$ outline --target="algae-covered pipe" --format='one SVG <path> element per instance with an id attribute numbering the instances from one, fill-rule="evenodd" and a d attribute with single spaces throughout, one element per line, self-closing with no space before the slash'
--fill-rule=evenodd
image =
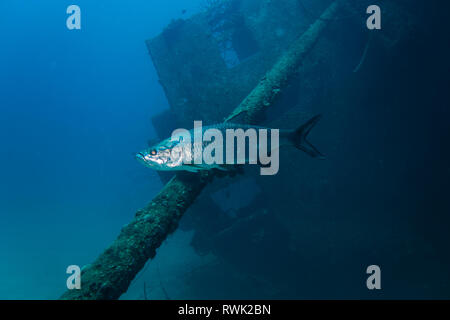
<path id="1" fill-rule="evenodd" d="M 170 233 L 176 230 L 179 221 L 183 214 L 199 194 L 210 178 L 208 174 L 199 175 L 187 173 L 174 176 L 151 202 L 150 204 L 136 213 L 135 217 L 130 223 L 123 227 L 117 239 L 91 265 L 87 265 L 81 272 L 81 289 L 67 290 L 60 299 L 117 299 L 127 290 L 129 285 L 136 275 L 144 266 L 147 261 L 155 256 L 157 249 Z"/>
<path id="2" fill-rule="evenodd" d="M 243 120 L 238 122 L 254 123 L 257 122 L 257 117 L 265 107 L 272 105 L 277 96 L 281 93 L 281 89 L 288 83 L 290 79 L 298 70 L 306 56 L 315 45 L 321 33 L 330 21 L 334 20 L 339 4 L 340 0 L 333 2 L 315 22 L 297 39 L 293 43 L 289 49 L 281 56 L 273 67 L 266 74 L 256 87 L 247 96 L 241 103 L 225 120 L 227 122 L 241 114 Z"/>
<path id="3" fill-rule="evenodd" d="M 81 273 L 81 289 L 67 290 L 60 299 L 118 299 L 128 288 L 131 282 L 149 259 L 154 257 L 157 249 L 167 237 L 171 233 L 175 231 L 182 216 L 214 175 L 205 171 L 200 174 L 181 173 L 172 178 L 152 201 L 149 205 L 137 212 L 134 219 L 122 229 L 117 239 L 91 264 L 84 267 Z M 252 91 L 226 120 L 230 120 L 240 114 L 245 115 L 243 122 L 250 122 L 255 120 L 256 115 L 272 104 L 277 95 L 290 78 L 298 69 L 305 57 L 312 48 L 327 25 L 335 17 L 341 0 L 335 0 L 323 13 L 293 44 L 281 57 L 275 65 Z"/>

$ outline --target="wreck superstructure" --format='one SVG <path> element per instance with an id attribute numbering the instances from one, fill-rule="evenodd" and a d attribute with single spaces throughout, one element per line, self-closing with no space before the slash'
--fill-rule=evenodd
<path id="1" fill-rule="evenodd" d="M 347 111 L 343 107 L 352 94 L 341 83 L 357 86 L 359 74 L 354 74 L 355 66 L 363 73 L 365 57 L 361 57 L 369 37 L 361 26 L 364 21 L 365 3 L 353 4 L 349 1 L 249 0 L 227 0 L 223 1 L 209 1 L 205 11 L 186 20 L 175 20 L 158 36 L 146 42 L 170 106 L 169 110 L 152 119 L 160 139 L 166 138 L 175 127 L 191 128 L 194 120 L 202 120 L 206 125 L 241 117 L 243 122 L 264 123 L 281 128 L 294 128 L 312 114 L 320 112 L 327 104 L 342 112 Z M 156 250 L 169 234 L 175 230 L 185 211 L 189 210 L 181 223 L 183 228 L 196 230 L 192 244 L 199 253 L 210 252 L 239 267 L 243 275 L 261 283 L 277 281 L 280 286 L 268 287 L 266 297 L 288 296 L 294 293 L 287 290 L 287 283 L 301 265 L 287 263 L 302 255 L 302 262 L 307 264 L 314 258 L 305 245 L 308 236 L 314 233 L 314 212 L 305 212 L 304 201 L 309 200 L 309 207 L 320 209 L 321 205 L 317 190 L 329 192 L 333 198 L 333 190 L 326 190 L 328 174 L 334 168 L 330 162 L 302 170 L 306 163 L 299 159 L 297 151 L 286 150 L 282 156 L 282 169 L 277 176 L 269 178 L 247 175 L 256 192 L 248 196 L 248 201 L 231 214 L 221 205 L 216 196 L 226 185 L 242 178 L 216 180 L 207 187 L 212 180 L 213 174 L 191 176 L 182 174 L 162 179 L 168 183 L 148 206 L 138 211 L 134 220 L 122 230 L 116 241 L 91 265 L 84 270 L 85 289 L 79 292 L 67 292 L 62 298 L 112 299 L 119 297 L 146 262 L 155 256 Z M 374 39 L 371 43 L 378 48 L 375 53 L 382 56 L 387 48 L 392 50 L 409 30 L 397 31 Z M 275 271 L 264 268 L 268 254 L 271 259 L 288 262 Z M 292 189 L 292 184 L 286 184 L 286 179 L 303 182 Z M 402 2 L 388 5 L 395 7 L 395 12 L 401 12 Z M 328 117 L 340 118 L 334 110 Z M 330 147 L 327 153 L 333 155 L 337 150 Z M 335 142 L 346 137 L 332 136 Z M 328 255 L 325 247 L 318 255 Z M 335 62 L 344 55 L 349 59 Z M 327 130 L 335 133 L 332 124 Z M 353 39 L 347 36 L 352 29 Z M 313 270 L 303 269 L 306 275 Z"/>

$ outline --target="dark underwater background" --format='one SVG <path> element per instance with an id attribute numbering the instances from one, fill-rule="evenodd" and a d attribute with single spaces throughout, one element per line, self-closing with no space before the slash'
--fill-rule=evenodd
<path id="1" fill-rule="evenodd" d="M 242 175 L 214 180 L 184 216 L 177 231 L 171 234 L 121 298 L 127 299 L 415 299 L 450 298 L 450 198 L 449 43 L 445 1 L 396 1 L 380 7 L 389 9 L 379 37 L 372 38 L 361 67 L 354 73 L 370 35 L 364 24 L 366 14 L 349 22 L 334 21 L 312 52 L 305 65 L 262 124 L 282 128 L 294 128 L 314 114 L 323 113 L 323 120 L 312 130 L 310 139 L 328 158 L 316 161 L 297 150 L 281 150 L 280 171 L 275 177 L 260 176 L 251 167 Z M 192 0 L 75 1 L 82 11 L 82 30 L 71 31 L 66 28 L 66 8 L 73 3 L 66 1 L 0 0 L 0 299 L 57 299 L 66 289 L 66 267 L 73 264 L 81 266 L 91 263 L 116 237 L 122 227 L 161 190 L 166 178 L 136 162 L 133 154 L 147 146 L 148 139 L 161 139 L 160 134 L 181 120 L 158 116 L 171 109 L 144 41 L 160 35 L 171 22 L 186 19 L 207 9 L 214 1 Z M 319 15 L 331 0 L 303 0 L 297 18 L 300 22 Z M 366 289 L 366 267 L 373 264 L 381 266 L 381 290 Z M 192 81 L 201 81 L 202 73 L 196 69 Z M 361 9 L 377 2 L 360 1 Z M 248 47 L 241 43 L 241 54 Z M 284 31 L 275 30 L 281 38 Z"/>

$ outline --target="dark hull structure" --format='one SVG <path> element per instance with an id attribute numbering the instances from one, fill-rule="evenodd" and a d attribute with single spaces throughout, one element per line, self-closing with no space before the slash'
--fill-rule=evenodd
<path id="1" fill-rule="evenodd" d="M 194 280 L 201 276 L 217 279 L 217 273 L 233 270 L 234 277 L 227 280 L 241 285 L 239 298 L 253 297 L 258 291 L 261 298 L 322 298 L 323 288 L 315 285 L 314 275 L 320 274 L 345 288 L 351 267 L 346 265 L 347 259 L 356 251 L 361 253 L 362 261 L 388 254 L 395 260 L 408 260 L 406 242 L 386 243 L 369 252 L 371 242 L 383 241 L 383 236 L 374 234 L 368 238 L 373 226 L 366 226 L 358 216 L 362 207 L 375 201 L 374 190 L 364 190 L 346 199 L 339 198 L 336 186 L 344 187 L 348 176 L 358 169 L 369 186 L 385 174 L 376 157 L 368 151 L 360 168 L 346 165 L 340 154 L 352 152 L 341 147 L 347 138 L 339 128 L 352 126 L 356 106 L 383 106 L 383 99 L 373 102 L 361 83 L 375 91 L 386 90 L 390 84 L 371 81 L 371 75 L 390 71 L 393 79 L 403 77 L 402 55 L 418 28 L 421 10 L 409 8 L 407 1 L 379 1 L 384 9 L 383 22 L 387 32 L 371 34 L 360 25 L 365 25 L 367 1 L 329 1 L 326 6 L 313 1 L 285 0 L 281 1 L 233 0 L 228 1 L 211 1 L 202 13 L 185 20 L 175 20 L 158 36 L 146 42 L 171 109 L 151 119 L 160 139 L 165 139 L 176 128 L 191 128 L 194 120 L 202 120 L 205 125 L 227 121 L 263 125 L 275 128 L 293 129 L 316 113 L 325 113 L 324 121 L 315 130 L 324 130 L 323 134 L 311 138 L 331 160 L 323 162 L 311 159 L 294 149 L 283 150 L 280 155 L 280 172 L 274 177 L 259 176 L 250 170 L 243 175 L 220 177 L 214 172 L 197 174 L 185 173 L 161 173 L 161 180 L 167 184 L 148 206 L 137 212 L 135 219 L 124 227 L 116 241 L 94 262 L 83 270 L 82 289 L 65 292 L 62 299 L 117 299 L 126 291 L 130 283 L 170 233 L 178 227 L 196 232 L 191 244 L 199 254 L 213 254 L 223 263 L 207 265 L 186 275 Z M 227 199 L 227 186 L 243 182 L 253 185 L 251 193 L 243 190 L 238 196 L 245 205 L 233 209 L 232 215 L 217 199 Z M 189 293 L 197 298 L 225 298 L 210 291 L 197 288 Z M 347 210 L 348 216 L 334 216 L 330 203 L 342 212 Z M 320 256 L 335 261 L 334 265 L 318 263 Z M 371 214 L 381 214 L 381 222 L 386 217 L 378 212 L 381 208 L 374 203 Z M 341 271 L 342 282 L 333 280 L 335 270 Z M 366 294 L 349 289 L 349 298 Z M 338 293 L 330 288 L 325 297 L 331 298 Z M 312 247 L 307 242 L 316 239 L 321 245 Z M 276 271 L 267 259 L 278 261 Z M 389 254 L 393 245 L 399 254 Z M 337 230 L 348 230 L 338 234 Z"/>

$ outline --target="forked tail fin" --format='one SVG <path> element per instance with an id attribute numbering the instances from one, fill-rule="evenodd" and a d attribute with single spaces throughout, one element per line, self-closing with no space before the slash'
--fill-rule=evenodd
<path id="1" fill-rule="evenodd" d="M 315 147 L 306 139 L 308 135 L 311 130 L 316 124 L 322 116 L 320 115 L 316 115 L 311 119 L 307 122 L 295 130 L 291 132 L 289 139 L 294 146 L 299 149 L 303 151 L 312 157 L 317 158 L 323 159 L 326 157 L 318 151 L 316 147 Z"/>

